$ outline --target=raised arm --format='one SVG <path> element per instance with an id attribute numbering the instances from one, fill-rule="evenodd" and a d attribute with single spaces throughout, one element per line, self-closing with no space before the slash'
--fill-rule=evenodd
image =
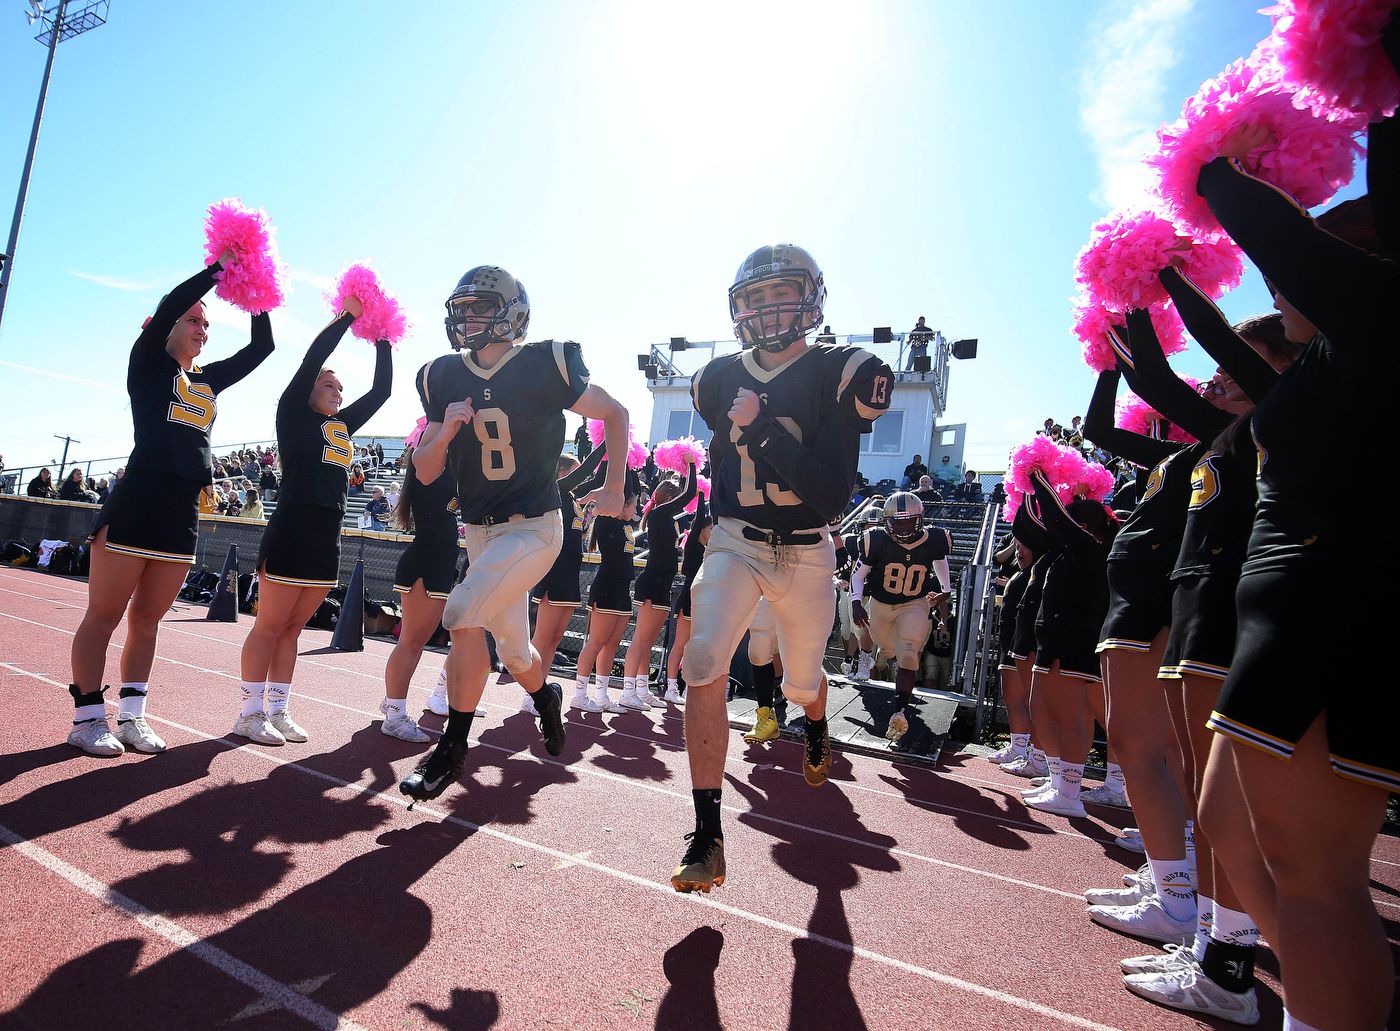
<path id="1" fill-rule="evenodd" d="M 286 408 L 294 410 L 299 406 L 306 407 L 319 372 L 352 323 L 353 317 L 346 312 L 341 312 L 318 334 L 309 347 L 302 361 L 279 399 L 279 413 Z"/>
<path id="2" fill-rule="evenodd" d="M 1173 442 L 1161 440 L 1119 428 L 1115 424 L 1115 401 L 1121 375 L 1116 369 L 1100 373 L 1084 419 L 1082 430 L 1084 436 L 1098 446 L 1117 456 L 1149 469 L 1178 450 L 1179 446 Z"/>
<path id="3" fill-rule="evenodd" d="M 1159 279 L 1167 291 L 1186 327 L 1196 341 L 1239 386 L 1256 403 L 1264 397 L 1278 379 L 1278 373 L 1239 335 L 1218 307 L 1175 267 L 1169 267 L 1159 272 Z"/>
<path id="4" fill-rule="evenodd" d="M 561 492 L 573 493 L 583 484 L 589 481 L 592 475 L 604 458 L 605 452 L 604 448 L 594 448 L 573 471 L 558 479 L 558 485 Z"/>
<path id="5" fill-rule="evenodd" d="M 1066 551 L 1080 555 L 1097 555 L 1103 553 L 1102 545 L 1070 516 L 1063 503 L 1042 472 L 1038 470 L 1031 474 L 1034 495 L 1039 506 L 1041 523 L 1048 537 Z"/>
<path id="6" fill-rule="evenodd" d="M 659 504 L 653 506 L 649 514 L 649 518 L 673 518 L 683 512 L 685 508 L 697 494 L 697 471 L 695 463 L 688 464 L 686 483 L 681 493 L 670 501 Z"/>
<path id="7" fill-rule="evenodd" d="M 1212 440 L 1234 420 L 1230 415 L 1214 407 L 1181 379 L 1170 367 L 1146 310 L 1134 309 L 1127 313 L 1128 341 L 1133 364 L 1134 378 L 1139 396 L 1168 419 L 1202 441 Z"/>
<path id="8" fill-rule="evenodd" d="M 267 313 L 251 316 L 251 336 L 250 343 L 226 359 L 213 363 L 205 368 L 206 378 L 216 394 L 221 393 L 250 374 L 273 353 L 275 346 L 270 320 Z"/>
<path id="9" fill-rule="evenodd" d="M 339 414 L 347 429 L 353 436 L 389 399 L 392 387 L 392 348 L 386 339 L 375 342 L 376 354 L 376 367 L 371 389 L 363 396 L 351 404 L 342 408 Z"/>
<path id="10" fill-rule="evenodd" d="M 138 335 L 131 352 L 132 364 L 147 362 L 164 356 L 167 339 L 179 319 L 215 285 L 215 276 L 223 267 L 218 261 L 201 270 L 172 289 L 161 301 Z"/>

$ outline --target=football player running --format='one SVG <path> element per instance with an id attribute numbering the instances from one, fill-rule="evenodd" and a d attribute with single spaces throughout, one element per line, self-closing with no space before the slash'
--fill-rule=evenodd
<path id="1" fill-rule="evenodd" d="M 851 579 L 852 621 L 868 630 L 883 653 L 897 656 L 896 696 L 885 736 L 894 741 L 903 737 L 910 727 L 905 709 L 913 693 L 920 657 L 930 632 L 930 613 L 937 604 L 941 620 L 946 623 L 950 575 L 947 557 L 952 547 L 948 530 L 922 525 L 923 503 L 913 492 L 902 491 L 892 494 L 884 504 L 884 526 L 871 528 L 860 537 L 857 564 Z"/>
<path id="2" fill-rule="evenodd" d="M 442 623 L 453 639 L 447 663 L 449 713 L 445 730 L 436 747 L 399 786 L 414 801 L 436 798 L 463 770 L 470 727 L 490 670 L 486 631 L 493 636 L 501 659 L 535 703 L 547 751 L 558 756 L 565 745 L 560 687 L 545 683 L 542 660 L 530 642 L 528 594 L 551 568 L 563 541 L 556 467 L 563 443 L 565 409 L 603 422 L 609 453 L 626 454 L 628 421 L 626 409 L 590 380 L 577 343 L 550 341 L 524 344 L 531 310 L 525 289 L 507 270 L 492 266 L 478 266 L 465 273 L 447 301 L 446 331 L 455 353 L 437 358 L 419 373 L 418 388 L 428 422 L 412 460 L 423 485 L 449 474 L 456 481 L 470 567 L 445 604 Z M 625 462 L 613 463 L 602 486 L 588 496 L 600 514 L 614 516 L 622 512 Z"/>
<path id="3" fill-rule="evenodd" d="M 726 872 L 720 814 L 722 781 L 728 738 L 725 688 L 730 661 L 762 598 L 770 600 L 784 667 L 783 694 L 806 711 L 804 772 L 809 785 L 824 785 L 830 764 L 822 661 L 835 610 L 834 553 L 827 524 L 845 508 L 855 482 L 860 437 L 888 407 L 894 377 L 886 363 L 860 348 L 807 343 L 807 335 L 821 325 L 826 291 L 821 270 L 808 251 L 788 243 L 761 247 L 742 261 L 729 293 L 730 313 L 743 351 L 714 358 L 691 380 L 694 407 L 711 429 L 712 506 L 716 522 L 691 598 L 692 630 L 681 665 L 687 680 L 686 735 L 696 819 L 671 883 L 678 892 L 707 891 L 724 883 Z"/>

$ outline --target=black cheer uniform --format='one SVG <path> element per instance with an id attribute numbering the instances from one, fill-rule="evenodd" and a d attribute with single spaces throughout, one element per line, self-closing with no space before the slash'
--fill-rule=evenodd
<path id="1" fill-rule="evenodd" d="M 1258 465 L 1258 505 L 1236 596 L 1240 628 L 1233 663 L 1208 726 L 1238 742 L 1286 759 L 1316 719 L 1324 713 L 1332 769 L 1337 775 L 1388 791 L 1400 791 L 1400 761 L 1392 739 L 1400 714 L 1398 692 L 1373 684 L 1371 644 L 1386 638 L 1384 607 L 1361 603 L 1370 535 L 1355 532 L 1355 506 L 1318 487 L 1317 475 L 1348 450 L 1357 469 L 1384 468 L 1391 386 L 1395 383 L 1395 298 L 1400 295 L 1400 264 L 1367 254 L 1324 231 L 1285 195 L 1222 157 L 1203 168 L 1197 187 L 1223 226 L 1275 288 L 1320 331 L 1255 410 L 1252 425 Z M 1368 178 L 1382 239 L 1396 241 L 1396 227 L 1383 219 L 1393 208 L 1397 184 L 1368 163 Z M 1361 648 L 1346 648 L 1346 641 L 1365 642 Z M 1392 128 L 1394 118 L 1371 130 Z"/>
<path id="2" fill-rule="evenodd" d="M 577 343 L 547 340 L 512 346 L 490 369 L 482 368 L 468 351 L 441 356 L 421 370 L 417 386 L 429 422 L 441 423 L 447 404 L 470 398 L 475 415 L 469 424 L 458 431 L 448 447 L 448 462 L 461 499 L 463 523 L 488 525 L 515 516 L 538 517 L 561 509 L 556 469 L 563 442 L 565 419 L 562 411 L 573 406 L 588 387 L 588 374 Z"/>
<path id="3" fill-rule="evenodd" d="M 682 493 L 668 502 L 653 505 L 646 518 L 648 537 L 648 555 L 642 573 L 638 576 L 635 587 L 635 599 L 639 604 L 648 601 L 658 608 L 670 608 L 672 584 L 677 574 L 678 562 L 676 517 L 682 514 L 697 492 L 697 467 L 692 464 L 688 469 L 686 482 Z"/>
<path id="4" fill-rule="evenodd" d="M 387 402 L 392 384 L 392 349 L 386 340 L 377 341 L 374 381 L 369 392 L 334 415 L 323 415 L 310 408 L 309 397 L 323 366 L 354 319 L 343 312 L 318 334 L 278 402 L 276 421 L 278 446 L 283 475 L 276 508 L 263 535 L 257 566 L 269 582 L 295 587 L 332 589 L 338 582 L 341 527 L 345 513 L 349 471 L 353 455 L 352 436 Z"/>
<path id="5" fill-rule="evenodd" d="M 888 408 L 894 377 L 886 363 L 866 350 L 845 346 L 814 345 L 776 370 L 763 370 L 751 350 L 712 359 L 691 381 L 695 409 L 715 432 L 709 450 L 713 476 L 711 507 L 716 519 L 736 519 L 779 533 L 823 528 L 844 510 L 854 487 L 860 436 Z M 729 421 L 727 413 L 741 387 L 758 393 L 762 406 L 759 416 L 743 430 Z"/>
<path id="6" fill-rule="evenodd" d="M 581 603 L 580 579 L 584 549 L 583 514 L 576 499 L 601 485 L 602 481 L 593 476 L 606 451 L 600 447 L 591 451 L 577 468 L 558 480 L 563 537 L 560 551 L 547 575 L 532 589 L 531 596 L 538 602 L 571 608 Z"/>
<path id="7" fill-rule="evenodd" d="M 677 613 L 687 619 L 691 619 L 691 587 L 700 570 L 704 558 L 705 546 L 701 539 L 701 534 L 707 514 L 707 500 L 702 496 L 697 499 L 697 510 L 682 548 L 681 573 L 683 584 L 676 605 Z"/>
<path id="8" fill-rule="evenodd" d="M 605 516 L 596 516 L 593 525 L 594 540 L 600 556 L 599 568 L 590 586 L 588 602 L 590 607 L 607 613 L 632 615 L 631 585 L 635 569 L 633 563 L 634 548 L 632 527 L 621 519 Z"/>
<path id="9" fill-rule="evenodd" d="M 127 472 L 100 510 L 89 534 L 94 538 L 105 525 L 108 551 L 146 559 L 193 564 L 198 536 L 198 499 L 201 489 L 213 481 L 209 433 L 217 413 L 216 396 L 251 373 L 275 349 L 270 322 L 266 313 L 251 317 L 251 342 L 228 359 L 184 370 L 164 349 L 175 324 L 212 288 L 221 265 L 214 263 L 173 289 L 162 301 L 134 343 L 129 360 L 127 380 L 136 443 L 127 464 Z"/>
<path id="10" fill-rule="evenodd" d="M 420 579 L 429 598 L 445 601 L 457 580 L 456 570 L 460 553 L 457 512 L 458 506 L 454 483 L 450 475 L 442 475 L 426 486 L 420 481 L 411 463 L 406 475 L 414 479 L 409 505 L 413 526 L 414 538 L 398 559 L 392 589 L 399 594 L 408 594 Z"/>
<path id="11" fill-rule="evenodd" d="M 1057 660 L 1062 674 L 1097 683 L 1102 681 L 1095 647 L 1108 607 L 1108 589 L 1106 569 L 1108 547 L 1086 531 L 1071 516 L 1043 476 L 1037 472 L 1032 479 L 1042 527 L 1061 549 L 1046 568 L 1036 625 L 1036 653 L 1034 670 L 1047 673 Z"/>

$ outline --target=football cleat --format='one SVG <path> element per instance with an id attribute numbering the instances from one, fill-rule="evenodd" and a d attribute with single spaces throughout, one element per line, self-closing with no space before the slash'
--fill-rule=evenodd
<path id="1" fill-rule="evenodd" d="M 683 837 L 689 843 L 680 864 L 672 874 L 671 881 L 673 887 L 677 892 L 688 893 L 697 890 L 708 894 L 712 888 L 722 886 L 726 878 L 723 838 L 703 836 L 698 832 L 692 832 Z"/>
<path id="2" fill-rule="evenodd" d="M 452 741 L 442 737 L 433 751 L 421 761 L 412 773 L 401 782 L 400 791 L 416 802 L 434 799 L 441 795 L 448 785 L 459 778 L 464 768 L 468 744 L 464 741 Z"/>
<path id="3" fill-rule="evenodd" d="M 748 732 L 743 735 L 743 740 L 749 743 L 757 743 L 770 741 L 776 739 L 780 736 L 780 727 L 771 708 L 764 706 L 757 709 L 755 726 Z"/>
<path id="4" fill-rule="evenodd" d="M 814 737 L 810 732 L 809 723 L 804 748 L 804 776 L 809 786 L 818 787 L 826 783 L 831 763 L 831 756 L 828 731 L 824 728 L 818 736 Z"/>

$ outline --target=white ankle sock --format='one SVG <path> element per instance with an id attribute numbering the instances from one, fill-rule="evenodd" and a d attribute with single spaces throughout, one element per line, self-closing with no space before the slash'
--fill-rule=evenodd
<path id="1" fill-rule="evenodd" d="M 1228 908 L 1216 903 L 1214 909 L 1214 917 L 1210 932 L 1210 936 L 1219 942 L 1226 944 L 1252 947 L 1258 944 L 1260 933 L 1253 919 L 1246 913 Z"/>
<path id="2" fill-rule="evenodd" d="M 1115 763 L 1108 763 L 1105 784 L 1113 789 L 1116 793 L 1121 794 L 1125 793 L 1125 781 L 1120 766 Z"/>
<path id="3" fill-rule="evenodd" d="M 1304 1022 L 1293 1016 L 1285 1009 L 1284 1014 L 1283 1031 L 1322 1031 L 1322 1030 Z"/>
<path id="4" fill-rule="evenodd" d="M 1197 894 L 1197 924 L 1193 952 L 1198 963 L 1204 959 L 1207 943 L 1210 937 L 1214 920 L 1215 904 L 1213 900 L 1206 896 Z"/>
<path id="5" fill-rule="evenodd" d="M 105 705 L 101 702 L 87 705 L 76 706 L 74 712 L 73 723 L 76 724 L 98 719 L 104 719 L 106 714 Z"/>
<path id="6" fill-rule="evenodd" d="M 401 715 L 406 715 L 407 706 L 406 699 L 394 699 L 386 697 L 384 700 L 384 707 Z"/>
<path id="7" fill-rule="evenodd" d="M 241 716 L 249 716 L 264 711 L 264 702 L 265 684 L 261 682 L 241 682 L 242 705 L 241 710 Z"/>
<path id="8" fill-rule="evenodd" d="M 287 712 L 288 704 L 291 684 L 287 683 L 276 683 L 269 681 L 266 686 L 266 710 L 269 716 Z"/>
<path id="9" fill-rule="evenodd" d="M 1050 779 L 1050 784 L 1058 793 L 1062 782 L 1062 759 L 1057 756 L 1047 756 L 1047 763 Z"/>
<path id="10" fill-rule="evenodd" d="M 667 678 L 667 686 L 668 692 L 678 692 L 678 679 Z"/>
<path id="11" fill-rule="evenodd" d="M 1184 858 L 1172 860 L 1158 860 L 1149 856 L 1148 861 L 1152 870 L 1157 892 L 1164 910 L 1169 916 L 1178 921 L 1186 921 L 1196 918 L 1196 902 L 1189 872 Z"/>
<path id="12" fill-rule="evenodd" d="M 1061 781 L 1058 791 L 1062 797 L 1073 800 L 1078 799 L 1080 795 L 1084 764 L 1069 763 L 1061 761 Z"/>
<path id="13" fill-rule="evenodd" d="M 139 718 L 144 716 L 147 697 L 148 683 L 144 682 L 124 683 L 120 686 L 123 691 L 136 691 L 140 693 L 118 697 L 118 720 L 125 718 Z"/>
<path id="14" fill-rule="evenodd" d="M 1012 747 L 1017 751 L 1024 754 L 1029 747 L 1031 734 L 1011 734 L 1011 741 Z"/>
<path id="15" fill-rule="evenodd" d="M 1039 765 L 1048 765 L 1048 758 L 1045 752 L 1041 749 L 1032 745 L 1030 749 L 1030 753 L 1033 761 Z"/>
<path id="16" fill-rule="evenodd" d="M 636 677 L 624 677 L 624 694 L 631 695 L 636 693 Z"/>
<path id="17" fill-rule="evenodd" d="M 589 687 L 589 678 L 586 676 L 576 676 L 576 693 L 587 695 Z"/>

